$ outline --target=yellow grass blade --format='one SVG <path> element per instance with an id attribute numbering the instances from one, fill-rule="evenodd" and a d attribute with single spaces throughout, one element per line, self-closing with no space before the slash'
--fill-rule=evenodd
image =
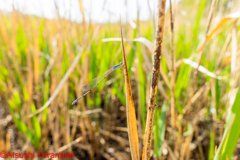
<path id="1" fill-rule="evenodd" d="M 126 89 L 126 108 L 127 114 L 128 132 L 129 140 L 130 144 L 130 148 L 131 152 L 132 160 L 138 160 L 140 159 L 139 154 L 139 146 L 137 129 L 137 125 L 135 111 L 133 100 L 132 96 L 130 83 L 128 74 L 127 63 L 125 53 L 123 38 L 122 34 L 121 19 L 120 20 L 121 38 L 123 52 L 124 68 L 125 73 Z"/>
<path id="2" fill-rule="evenodd" d="M 85 23 L 85 19 L 84 12 L 83 4 L 82 0 L 79 0 L 80 10 L 82 14 L 83 19 L 83 23 Z"/>
<path id="3" fill-rule="evenodd" d="M 221 29 L 223 25 L 224 25 L 229 21 L 233 19 L 235 19 L 240 18 L 240 12 L 236 12 L 231 14 L 230 14 L 222 18 L 208 34 L 206 38 L 207 39 L 204 39 L 201 43 L 201 44 L 198 48 L 196 52 L 199 53 L 202 49 L 205 43 L 210 40 L 215 33 L 220 29 Z"/>

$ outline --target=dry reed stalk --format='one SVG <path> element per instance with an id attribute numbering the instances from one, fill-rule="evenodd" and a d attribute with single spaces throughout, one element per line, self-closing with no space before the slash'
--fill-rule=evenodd
<path id="1" fill-rule="evenodd" d="M 189 146 L 192 140 L 193 136 L 193 130 L 188 137 L 186 137 L 185 141 L 182 145 L 181 152 L 181 158 L 180 156 L 181 160 L 188 160 L 190 155 L 189 156 L 190 153 Z"/>
<path id="2" fill-rule="evenodd" d="M 175 70 L 175 61 L 174 44 L 174 13 L 173 8 L 174 8 L 172 3 L 171 0 L 170 1 L 170 11 L 171 27 L 171 65 L 172 63 L 171 72 L 171 114 L 172 122 L 171 124 L 174 129 L 176 126 L 176 119 L 177 115 L 176 111 L 175 96 L 175 80 L 176 82 L 175 73 L 176 75 Z"/>
<path id="3" fill-rule="evenodd" d="M 17 50 L 16 38 L 17 32 L 17 22 L 18 24 L 16 16 L 16 12 L 13 6 L 13 10 L 11 15 L 12 21 L 12 39 L 11 43 L 12 41 L 11 45 L 12 51 L 15 56 L 17 52 Z"/>
<path id="4" fill-rule="evenodd" d="M 75 115 L 78 116 L 82 116 L 96 113 L 99 113 L 103 111 L 101 108 L 96 108 L 96 109 L 84 111 L 84 112 L 77 111 L 73 110 L 69 110 L 69 114 Z"/>
<path id="5" fill-rule="evenodd" d="M 81 141 L 82 141 L 83 137 L 80 137 L 70 143 L 66 144 L 68 145 L 63 146 L 55 151 L 58 153 L 63 152 L 65 150 L 78 143 Z"/>
<path id="6" fill-rule="evenodd" d="M 162 47 L 163 35 L 164 27 L 165 13 L 165 9 L 166 1 L 164 0 L 159 0 L 158 3 L 158 9 L 156 21 L 156 25 L 154 49 L 154 56 L 153 54 L 154 59 L 153 64 L 152 79 L 150 91 L 150 100 L 149 100 L 147 117 L 145 134 L 144 143 L 143 156 L 142 158 L 143 160 L 150 159 L 150 155 L 152 138 L 152 134 L 154 118 L 155 106 L 156 95 L 157 91 L 160 66 L 161 57 L 162 51 Z"/>
<path id="7" fill-rule="evenodd" d="M 39 81 L 39 74 L 40 76 L 39 70 L 40 72 L 39 67 L 40 64 L 39 59 L 39 51 L 40 53 L 39 49 L 38 34 L 38 26 L 37 28 L 36 23 L 33 29 L 34 41 L 34 57 L 33 55 L 34 61 L 33 65 L 34 69 L 34 85 L 38 85 Z M 38 100 L 39 102 L 39 99 Z"/>
<path id="8" fill-rule="evenodd" d="M 114 134 L 104 130 L 100 129 L 99 128 L 99 133 L 109 138 L 111 138 L 111 139 L 116 141 L 117 142 L 122 146 L 128 146 L 129 142 L 120 136 L 114 135 Z"/>
<path id="9" fill-rule="evenodd" d="M 67 81 L 64 85 L 63 90 L 63 105 L 64 117 L 63 115 L 64 119 L 64 123 L 65 133 L 64 131 L 65 143 L 66 145 L 70 143 L 70 118 L 68 112 L 69 109 L 67 103 L 68 105 L 68 87 L 69 85 Z M 68 152 L 71 152 L 71 147 L 69 147 L 68 150 Z"/>

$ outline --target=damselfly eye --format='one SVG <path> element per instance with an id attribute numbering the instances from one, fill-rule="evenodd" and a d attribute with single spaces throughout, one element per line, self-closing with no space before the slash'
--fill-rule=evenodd
<path id="1" fill-rule="evenodd" d="M 89 86 L 85 84 L 82 88 L 83 91 L 85 91 L 89 89 Z"/>

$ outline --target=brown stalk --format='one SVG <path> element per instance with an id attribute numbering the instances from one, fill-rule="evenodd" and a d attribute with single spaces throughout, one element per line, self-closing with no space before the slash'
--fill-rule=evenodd
<path id="1" fill-rule="evenodd" d="M 159 74 L 160 70 L 160 65 L 162 50 L 163 33 L 164 29 L 165 11 L 165 7 L 166 1 L 164 0 L 160 1 L 160 0 L 158 2 L 158 11 L 156 19 L 156 25 L 154 49 L 154 53 L 153 58 L 154 58 L 153 65 L 152 78 L 150 92 L 150 98 L 148 106 L 147 120 L 146 125 L 144 145 L 143 154 L 143 160 L 148 159 L 150 159 L 150 155 L 152 138 L 153 123 L 154 121 L 155 103 L 157 90 Z"/>
<path id="2" fill-rule="evenodd" d="M 70 143 L 67 144 L 56 150 L 56 153 L 60 153 L 74 145 L 80 142 L 81 140 L 82 142 L 83 137 L 80 137 L 76 139 Z"/>
<path id="3" fill-rule="evenodd" d="M 64 89 L 63 87 L 64 90 L 63 95 L 64 93 L 63 101 L 64 105 L 63 110 L 65 114 L 64 115 L 64 121 L 65 125 L 64 123 L 65 127 L 64 125 L 65 130 L 64 135 L 65 133 L 64 137 L 65 135 L 65 141 L 66 145 L 70 143 L 70 118 L 68 113 L 67 115 L 69 108 L 67 104 L 68 100 L 68 85 L 69 85 L 67 81 L 64 85 Z M 71 152 L 71 147 L 69 147 L 68 150 L 68 152 Z"/>
<path id="4" fill-rule="evenodd" d="M 13 6 L 12 16 L 11 14 L 12 22 L 12 38 L 11 45 L 14 56 L 15 54 L 16 56 L 17 50 L 16 38 L 17 32 L 17 24 L 18 22 L 17 21 L 15 8 Z"/>
<path id="5" fill-rule="evenodd" d="M 172 123 L 172 127 L 175 128 L 176 126 L 176 115 L 177 117 L 176 113 L 175 96 L 175 62 L 174 45 L 174 21 L 173 17 L 174 15 L 173 8 L 171 0 L 170 1 L 170 11 L 171 27 L 171 55 L 172 55 L 171 59 L 172 63 L 171 72 L 171 113 Z"/>
<path id="6" fill-rule="evenodd" d="M 38 85 L 39 81 L 39 74 L 40 76 L 39 70 L 40 72 L 39 65 L 40 65 L 39 58 L 39 49 L 38 34 L 38 28 L 36 24 L 35 25 L 33 29 L 34 33 L 33 32 L 34 38 L 34 57 L 33 55 L 34 59 L 34 64 L 33 62 L 34 66 L 33 64 L 34 70 L 34 85 Z"/>

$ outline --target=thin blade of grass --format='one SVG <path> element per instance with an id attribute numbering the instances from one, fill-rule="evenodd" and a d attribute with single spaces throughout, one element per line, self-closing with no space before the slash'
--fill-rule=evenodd
<path id="1" fill-rule="evenodd" d="M 138 53 L 137 51 L 138 59 L 138 84 L 139 92 L 138 90 L 139 101 L 139 105 L 141 109 L 140 110 L 141 114 L 138 115 L 141 116 L 142 125 L 143 131 L 145 128 L 145 122 L 146 118 L 145 120 L 146 106 L 146 81 L 143 69 L 142 63 L 144 62 L 144 58 L 142 54 L 141 53 L 141 46 L 140 44 L 136 45 L 138 46 Z"/>
<path id="2" fill-rule="evenodd" d="M 155 116 L 155 130 L 154 135 L 155 139 L 154 141 L 155 155 L 156 153 L 157 157 L 160 157 L 162 155 L 162 151 L 161 150 L 164 140 L 166 127 L 165 123 L 166 117 L 166 113 L 168 108 L 166 103 L 164 103 L 160 112 L 160 115 L 159 113 L 159 109 L 156 109 Z"/>

